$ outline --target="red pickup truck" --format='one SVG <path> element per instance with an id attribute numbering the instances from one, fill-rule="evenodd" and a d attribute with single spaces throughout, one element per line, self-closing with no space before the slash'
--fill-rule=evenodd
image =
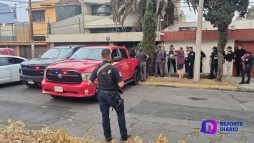
<path id="1" fill-rule="evenodd" d="M 65 61 L 53 64 L 49 66 L 45 69 L 45 73 L 44 78 L 42 82 L 42 91 L 44 94 L 48 94 L 53 97 L 57 97 L 61 96 L 66 97 L 96 97 L 96 91 L 97 91 L 96 87 L 88 85 L 88 80 L 90 77 L 93 70 L 102 63 L 101 52 L 102 50 L 107 48 L 111 50 L 112 54 L 112 60 L 113 60 L 112 64 L 119 68 L 122 73 L 125 83 L 126 84 L 130 83 L 137 84 L 139 83 L 139 63 L 137 58 L 130 58 L 129 54 L 125 47 L 119 46 L 93 46 L 89 47 L 82 47 L 70 57 L 70 59 Z"/>

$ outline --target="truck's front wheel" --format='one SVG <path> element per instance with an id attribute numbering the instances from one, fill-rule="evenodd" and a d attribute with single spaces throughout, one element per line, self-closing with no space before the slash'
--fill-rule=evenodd
<path id="1" fill-rule="evenodd" d="M 133 76 L 133 80 L 132 84 L 134 85 L 138 85 L 140 80 L 139 72 L 138 68 L 137 70 L 136 68 Z"/>

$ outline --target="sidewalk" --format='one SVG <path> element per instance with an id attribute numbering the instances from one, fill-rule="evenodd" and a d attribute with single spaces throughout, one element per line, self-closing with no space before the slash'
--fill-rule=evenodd
<path id="1" fill-rule="evenodd" d="M 254 80 L 252 77 L 250 84 L 244 84 L 240 85 L 240 83 L 238 86 L 238 90 L 241 91 L 250 92 L 254 92 Z M 232 77 L 231 79 L 237 83 L 238 83 L 241 81 L 241 77 Z"/>
<path id="2" fill-rule="evenodd" d="M 213 89 L 226 90 L 239 91 L 243 91 L 254 92 L 254 82 L 252 79 L 251 84 L 238 85 L 240 84 L 238 84 L 241 80 L 241 78 L 239 77 L 232 77 L 231 80 L 226 80 L 224 77 L 222 82 L 216 82 L 215 80 L 205 79 L 201 78 L 199 82 L 195 82 L 186 78 L 185 78 L 182 80 L 181 80 L 176 77 L 158 77 L 150 76 L 147 80 L 146 82 L 140 82 L 140 84 L 144 85 L 163 86 L 171 87 L 192 88 L 196 88 Z"/>

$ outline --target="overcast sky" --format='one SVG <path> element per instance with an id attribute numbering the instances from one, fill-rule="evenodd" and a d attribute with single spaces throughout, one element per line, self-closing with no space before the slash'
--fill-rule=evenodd
<path id="1" fill-rule="evenodd" d="M 10 5 L 11 6 L 15 6 L 15 3 L 17 8 L 17 13 L 18 21 L 24 22 L 22 21 L 28 21 L 27 9 L 28 3 L 27 5 L 28 0 L 4 0 L 0 0 L 0 2 L 6 3 Z M 183 2 L 185 1 L 183 0 L 181 0 L 181 4 L 180 8 L 183 10 L 186 17 L 186 19 L 188 22 L 193 21 L 197 21 L 197 14 L 193 12 L 193 10 L 189 8 L 187 4 Z M 254 4 L 254 0 L 250 0 L 250 6 L 253 6 Z M 41 1 L 39 0 L 31 0 L 34 1 Z M 14 1 L 12 2 L 10 2 L 10 1 Z M 8 3 L 7 1 L 8 1 L 9 1 Z"/>

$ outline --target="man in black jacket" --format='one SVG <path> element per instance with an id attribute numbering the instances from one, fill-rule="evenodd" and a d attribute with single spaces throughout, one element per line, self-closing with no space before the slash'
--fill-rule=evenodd
<path id="1" fill-rule="evenodd" d="M 246 52 L 242 47 L 242 45 L 239 45 L 237 50 L 235 52 L 235 64 L 237 73 L 236 76 L 239 76 L 241 71 L 242 74 L 243 70 L 242 61 L 242 57 L 245 53 Z"/>
<path id="2" fill-rule="evenodd" d="M 209 79 L 211 79 L 215 78 L 214 75 L 215 72 L 217 75 L 218 63 L 218 52 L 217 47 L 213 47 L 213 50 L 210 57 L 210 72 Z"/>
<path id="3" fill-rule="evenodd" d="M 168 58 L 168 72 L 170 76 L 170 72 L 171 64 L 172 64 L 174 72 L 175 74 L 176 72 L 176 62 L 175 57 L 176 59 L 175 51 L 173 45 L 171 45 L 169 49 Z"/>
<path id="4" fill-rule="evenodd" d="M 195 56 L 195 52 L 193 51 L 193 47 L 189 47 L 188 62 L 189 60 L 188 73 L 188 79 L 193 79 L 193 74 L 194 66 Z"/>
<path id="5" fill-rule="evenodd" d="M 232 47 L 230 46 L 228 46 L 226 52 L 225 56 L 224 57 L 226 62 L 225 65 L 226 63 L 227 75 L 227 79 L 230 79 L 231 73 L 232 75 L 232 71 L 233 63 L 231 62 L 234 62 L 234 52 L 232 52 Z"/>

